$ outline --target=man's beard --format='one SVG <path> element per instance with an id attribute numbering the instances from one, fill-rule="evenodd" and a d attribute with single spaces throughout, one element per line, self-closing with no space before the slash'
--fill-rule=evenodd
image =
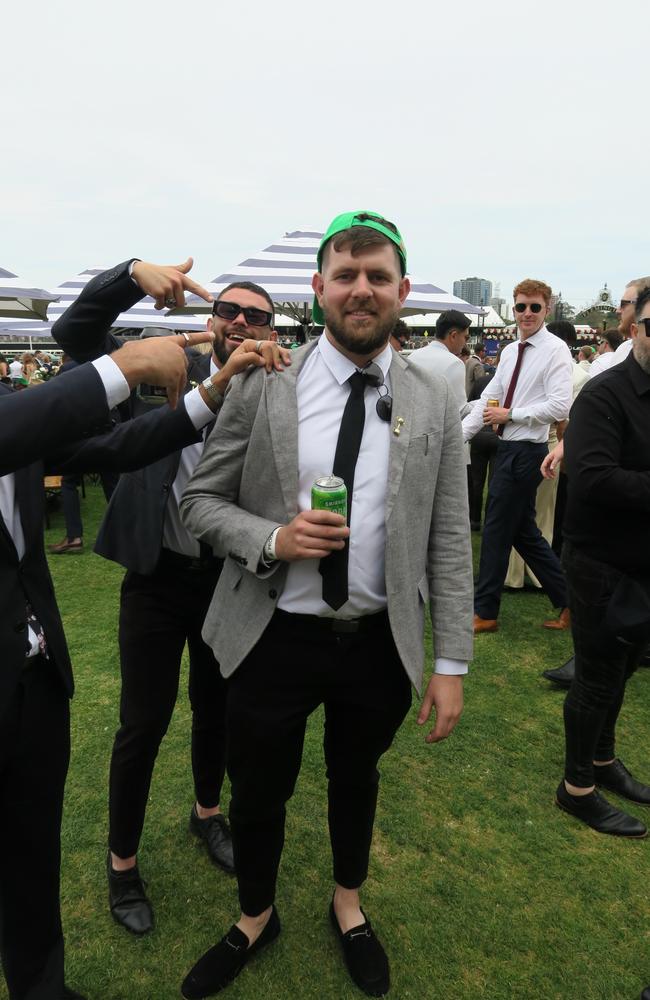
<path id="1" fill-rule="evenodd" d="M 400 311 L 396 309 L 394 313 L 380 319 L 371 316 L 374 322 L 364 332 L 350 333 L 343 322 L 339 322 L 324 310 L 325 323 L 328 330 L 339 345 L 351 353 L 361 355 L 370 355 L 379 348 L 385 346 L 394 327 Z"/>
<path id="2" fill-rule="evenodd" d="M 227 362 L 230 356 L 237 347 L 230 347 L 224 335 L 215 337 L 213 344 L 213 353 L 222 368 Z"/>
<path id="3" fill-rule="evenodd" d="M 632 348 L 635 359 L 639 365 L 646 374 L 650 375 L 650 338 L 645 337 L 641 341 L 642 333 L 633 339 Z"/>

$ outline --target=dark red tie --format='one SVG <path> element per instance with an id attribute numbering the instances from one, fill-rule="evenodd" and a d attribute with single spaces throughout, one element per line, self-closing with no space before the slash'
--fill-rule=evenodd
<path id="1" fill-rule="evenodd" d="M 521 368 L 524 351 L 528 345 L 528 341 L 520 341 L 518 344 L 518 355 L 514 369 L 512 374 L 503 405 L 503 408 L 510 409 Z M 497 435 L 502 436 L 504 431 L 505 425 L 500 423 L 497 430 Z"/>

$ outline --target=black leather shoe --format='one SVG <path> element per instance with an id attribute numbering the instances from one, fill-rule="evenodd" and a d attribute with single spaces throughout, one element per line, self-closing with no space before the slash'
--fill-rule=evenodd
<path id="1" fill-rule="evenodd" d="M 556 804 L 562 809 L 591 827 L 598 832 L 628 838 L 641 839 L 647 836 L 648 830 L 641 821 L 614 807 L 602 796 L 596 790 L 584 796 L 572 796 L 567 791 L 563 780 L 558 787 L 556 794 Z"/>
<path id="2" fill-rule="evenodd" d="M 643 991 L 643 992 L 641 996 L 641 1000 L 650 1000 L 650 986 Z"/>
<path id="3" fill-rule="evenodd" d="M 544 671 L 543 676 L 559 686 L 566 688 L 570 687 L 575 675 L 575 661 L 573 656 L 567 662 L 558 668 Z"/>
<path id="4" fill-rule="evenodd" d="M 113 870 L 109 851 L 107 862 L 110 910 L 115 920 L 130 932 L 136 935 L 143 935 L 150 932 L 153 928 L 154 924 L 152 905 L 145 892 L 145 884 L 139 874 L 137 866 L 124 872 L 117 872 Z"/>
<path id="5" fill-rule="evenodd" d="M 343 934 L 339 925 L 332 900 L 330 907 L 330 920 L 340 942 L 348 971 L 355 984 L 367 995 L 373 997 L 381 997 L 388 993 L 390 985 L 389 965 L 387 956 L 381 944 L 372 929 L 370 922 L 366 919 L 364 923 Z"/>
<path id="6" fill-rule="evenodd" d="M 231 831 L 224 815 L 219 814 L 203 819 L 199 818 L 194 804 L 190 817 L 190 829 L 193 833 L 204 841 L 211 860 L 229 874 L 235 873 Z"/>
<path id="7" fill-rule="evenodd" d="M 598 766 L 594 766 L 595 784 L 637 803 L 650 805 L 650 787 L 641 783 L 631 775 L 620 759 L 616 758 L 611 764 Z"/>
<path id="8" fill-rule="evenodd" d="M 237 977 L 249 960 L 263 948 L 274 941 L 280 933 L 281 927 L 277 911 L 274 906 L 266 926 L 255 942 L 249 948 L 249 938 L 234 924 L 221 941 L 206 952 L 198 961 L 182 983 L 181 993 L 184 1000 L 202 1000 L 219 992 Z"/>
<path id="9" fill-rule="evenodd" d="M 64 990 L 62 996 L 62 1000 L 87 1000 L 87 998 L 81 994 L 66 986 L 64 986 Z"/>

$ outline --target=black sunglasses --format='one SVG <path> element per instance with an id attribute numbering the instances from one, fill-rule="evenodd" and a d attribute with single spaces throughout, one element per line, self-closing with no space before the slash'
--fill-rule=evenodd
<path id="1" fill-rule="evenodd" d="M 259 327 L 272 326 L 273 317 L 273 313 L 254 307 L 245 307 L 233 302 L 220 300 L 214 303 L 213 310 L 213 314 L 227 321 L 231 322 L 242 312 L 247 325 Z"/>
<path id="2" fill-rule="evenodd" d="M 622 309 L 626 306 L 635 304 L 637 300 L 635 299 L 621 299 L 620 302 L 620 308 Z"/>
<path id="3" fill-rule="evenodd" d="M 514 310 L 518 313 L 523 314 L 528 308 L 532 313 L 537 314 L 541 312 L 543 307 L 540 303 L 516 303 L 514 306 Z"/>
<path id="4" fill-rule="evenodd" d="M 639 327 L 643 325 L 645 329 L 645 333 L 646 337 L 650 337 L 650 317 L 646 317 L 638 320 L 636 322 Z"/>
<path id="5" fill-rule="evenodd" d="M 380 419 L 387 422 L 390 421 L 392 412 L 392 398 L 389 393 L 387 388 L 384 384 L 384 376 L 380 367 L 372 361 L 361 371 L 364 377 L 372 387 L 377 389 L 379 396 L 376 405 L 376 413 Z M 382 394 L 381 389 L 384 390 Z"/>

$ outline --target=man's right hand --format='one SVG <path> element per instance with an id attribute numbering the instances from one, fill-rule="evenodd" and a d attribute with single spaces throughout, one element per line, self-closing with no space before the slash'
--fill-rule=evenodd
<path id="1" fill-rule="evenodd" d="M 185 353 L 185 347 L 213 341 L 212 335 L 208 330 L 204 332 L 164 337 L 151 338 L 129 342 L 111 355 L 111 359 L 117 364 L 131 389 L 142 382 L 165 387 L 170 407 L 175 408 L 185 386 L 187 378 L 187 357 Z"/>
<path id="2" fill-rule="evenodd" d="M 208 302 L 213 302 L 213 296 L 205 289 L 186 275 L 193 266 L 193 258 L 189 257 L 184 263 L 177 265 L 157 265 L 143 261 L 136 261 L 133 266 L 132 276 L 139 288 L 146 294 L 154 298 L 156 303 L 155 308 L 160 310 L 166 307 L 179 307 L 185 305 L 185 292 L 191 292 L 199 296 Z"/>
<path id="3" fill-rule="evenodd" d="M 319 510 L 309 510 L 298 513 L 289 524 L 281 528 L 276 537 L 275 550 L 277 559 L 290 562 L 305 559 L 319 559 L 329 555 L 332 551 L 342 549 L 350 533 L 344 517 L 329 511 Z"/>

